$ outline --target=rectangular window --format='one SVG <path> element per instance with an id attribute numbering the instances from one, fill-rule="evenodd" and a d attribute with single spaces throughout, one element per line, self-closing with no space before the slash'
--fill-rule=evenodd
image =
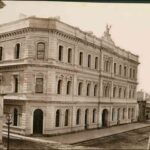
<path id="1" fill-rule="evenodd" d="M 42 60 L 44 60 L 45 54 L 45 43 L 38 43 L 37 46 L 37 59 Z"/>
<path id="2" fill-rule="evenodd" d="M 43 93 L 43 78 L 36 78 L 36 87 L 35 92 L 38 93 Z"/>
<path id="3" fill-rule="evenodd" d="M 16 44 L 15 49 L 15 59 L 19 59 L 20 53 L 20 44 L 18 44 L 20 43 Z"/>
<path id="4" fill-rule="evenodd" d="M 79 65 L 82 66 L 83 64 L 83 52 L 80 52 L 79 55 Z"/>
<path id="5" fill-rule="evenodd" d="M 58 60 L 61 61 L 63 60 L 63 46 L 60 45 L 59 47 L 59 51 Z"/>
<path id="6" fill-rule="evenodd" d="M 127 74 L 127 68 L 128 67 L 124 66 L 124 75 L 126 78 Z"/>

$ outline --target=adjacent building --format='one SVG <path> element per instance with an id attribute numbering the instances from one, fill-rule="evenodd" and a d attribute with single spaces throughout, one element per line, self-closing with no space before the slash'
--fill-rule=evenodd
<path id="1" fill-rule="evenodd" d="M 111 38 L 110 31 L 110 27 L 106 25 L 106 30 L 101 38 L 98 38 L 90 32 L 85 32 L 76 27 L 71 26 L 61 21 L 57 18 L 43 18 L 30 17 L 1 25 L 0 26 L 0 93 L 7 94 L 4 98 L 4 114 L 11 113 L 12 115 L 12 121 L 11 132 L 28 135 L 37 134 L 55 134 L 71 132 L 94 128 L 100 128 L 127 123 L 136 122 L 138 118 L 138 106 L 136 98 L 137 74 L 139 61 L 138 60 L 138 56 L 116 46 Z"/>
<path id="2" fill-rule="evenodd" d="M 139 121 L 145 121 L 149 119 L 150 119 L 150 94 L 145 92 L 146 91 L 140 90 L 142 91 L 138 91 L 137 94 L 137 98 L 139 106 Z"/>

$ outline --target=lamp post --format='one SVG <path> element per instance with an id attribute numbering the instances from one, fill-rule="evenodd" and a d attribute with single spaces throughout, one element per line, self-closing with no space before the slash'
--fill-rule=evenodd
<path id="1" fill-rule="evenodd" d="M 7 146 L 7 150 L 9 150 L 9 144 L 10 140 L 9 136 L 10 132 L 10 126 L 12 123 L 11 118 L 12 120 L 11 115 L 12 114 L 7 114 L 6 118 L 7 122 L 6 123 L 8 127 L 8 133 Z"/>

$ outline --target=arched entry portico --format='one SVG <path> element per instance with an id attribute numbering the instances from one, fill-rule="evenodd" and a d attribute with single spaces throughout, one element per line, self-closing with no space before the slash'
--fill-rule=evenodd
<path id="1" fill-rule="evenodd" d="M 104 109 L 102 113 L 102 127 L 108 127 L 108 110 L 106 109 Z"/>
<path id="2" fill-rule="evenodd" d="M 34 111 L 33 118 L 33 134 L 42 134 L 43 132 L 43 111 L 39 109 L 37 109 Z"/>

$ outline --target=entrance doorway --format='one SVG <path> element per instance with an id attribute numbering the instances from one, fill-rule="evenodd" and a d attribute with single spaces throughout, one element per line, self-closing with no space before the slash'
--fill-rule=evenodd
<path id="1" fill-rule="evenodd" d="M 39 109 L 37 109 L 34 111 L 33 122 L 33 134 L 42 134 L 43 132 L 43 111 Z"/>
<path id="2" fill-rule="evenodd" d="M 117 117 L 117 123 L 119 126 L 120 122 L 120 108 L 118 108 Z"/>
<path id="3" fill-rule="evenodd" d="M 104 109 L 102 113 L 102 127 L 108 127 L 108 110 L 106 109 Z"/>
<path id="4" fill-rule="evenodd" d="M 89 115 L 89 110 L 87 108 L 85 111 L 85 129 L 87 129 L 89 125 L 88 123 Z"/>

